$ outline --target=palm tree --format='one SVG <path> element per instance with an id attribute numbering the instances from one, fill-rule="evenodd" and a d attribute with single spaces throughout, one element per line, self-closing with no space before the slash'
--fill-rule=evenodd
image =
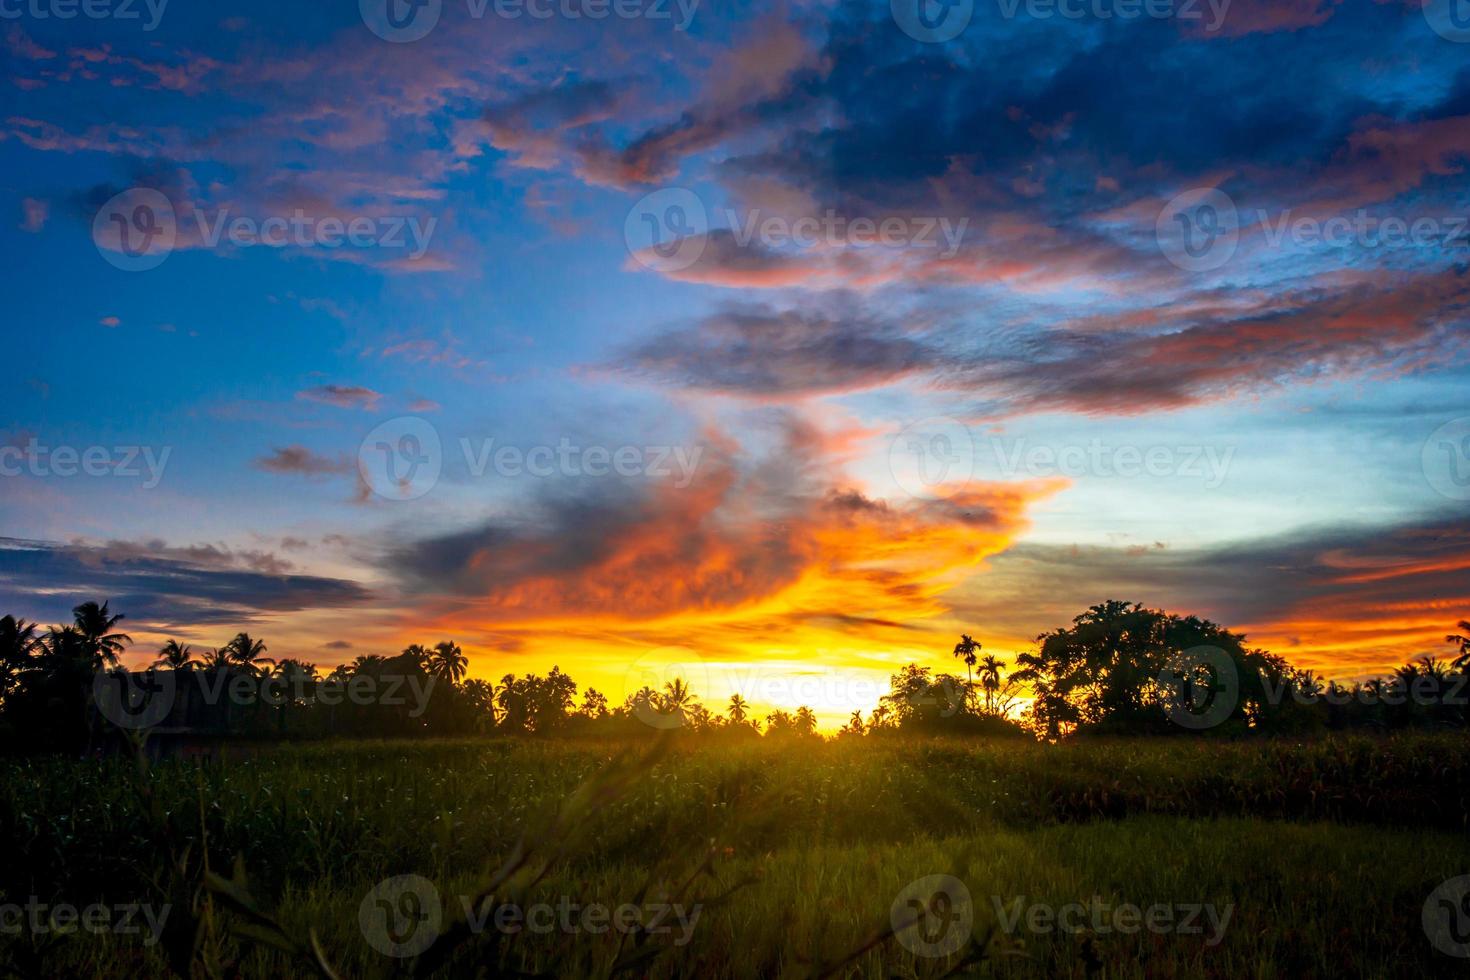
<path id="1" fill-rule="evenodd" d="M 967 680 L 966 697 L 967 701 L 973 683 L 972 670 L 977 660 L 977 655 L 982 645 L 967 634 L 962 634 L 961 641 L 954 646 L 953 655 L 963 659 L 967 668 Z"/>
<path id="2" fill-rule="evenodd" d="M 176 639 L 169 639 L 160 650 L 158 658 L 154 662 L 153 667 L 167 667 L 173 670 L 191 670 L 202 662 L 193 656 L 191 648 L 188 644 L 180 644 Z"/>
<path id="3" fill-rule="evenodd" d="M 100 667 L 104 662 L 111 666 L 116 666 L 126 644 L 130 644 L 133 640 L 129 635 L 112 631 L 115 625 L 126 617 L 122 614 L 110 615 L 109 602 L 105 601 L 100 605 L 94 601 L 87 601 L 73 608 L 75 630 L 80 634 L 86 650 L 95 667 Z"/>
<path id="4" fill-rule="evenodd" d="M 29 665 L 32 656 L 41 646 L 41 639 L 36 635 L 37 625 L 9 615 L 0 618 L 0 698 L 8 693 L 17 675 Z"/>
<path id="5" fill-rule="evenodd" d="M 816 716 L 810 707 L 804 705 L 797 708 L 793 721 L 798 734 L 809 735 L 815 732 L 817 724 Z"/>
<path id="6" fill-rule="evenodd" d="M 37 634 L 37 625 L 9 615 L 0 618 L 0 661 L 10 664 L 24 663 L 41 645 L 41 641 Z"/>
<path id="7" fill-rule="evenodd" d="M 729 701 L 728 714 L 732 722 L 736 724 L 742 724 L 746 721 L 747 717 L 748 702 L 738 693 L 732 695 Z"/>
<path id="8" fill-rule="evenodd" d="M 476 728 L 481 731 L 492 729 L 496 722 L 495 687 L 492 683 L 481 679 L 473 679 L 465 682 L 462 689 L 467 703 L 473 711 Z"/>
<path id="9" fill-rule="evenodd" d="M 432 656 L 430 649 L 422 644 L 411 644 L 402 651 L 401 657 L 410 660 L 416 665 L 422 668 L 427 666 Z"/>
<path id="10" fill-rule="evenodd" d="M 677 678 L 665 684 L 665 691 L 661 698 L 663 710 L 668 713 L 678 715 L 682 718 L 686 707 L 691 703 L 693 697 L 692 692 L 685 681 L 681 678 Z"/>
<path id="11" fill-rule="evenodd" d="M 1452 662 L 1452 666 L 1456 669 L 1470 669 L 1470 620 L 1460 620 L 1457 625 L 1461 633 L 1446 635 L 1446 642 L 1457 645 L 1459 654 Z"/>
<path id="12" fill-rule="evenodd" d="M 1001 685 L 1001 670 L 1004 665 L 1000 660 L 993 655 L 986 655 L 980 662 L 981 685 L 985 692 L 987 714 L 994 713 L 994 698 Z"/>
<path id="13" fill-rule="evenodd" d="M 248 633 L 241 631 L 222 648 L 229 662 L 252 673 L 265 674 L 264 665 L 275 664 L 272 659 L 261 656 L 267 648 L 264 641 L 252 638 Z"/>
<path id="14" fill-rule="evenodd" d="M 456 685 L 466 672 L 468 660 L 458 645 L 451 641 L 445 640 L 436 645 L 429 656 L 426 666 L 431 675 L 448 681 Z"/>

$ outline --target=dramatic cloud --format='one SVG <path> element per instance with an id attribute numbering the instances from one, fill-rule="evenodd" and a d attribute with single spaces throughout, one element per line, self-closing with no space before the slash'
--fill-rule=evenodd
<path id="1" fill-rule="evenodd" d="M 261 552 L 240 553 L 212 545 L 173 549 L 158 541 L 61 544 L 0 538 L 0 583 L 14 601 L 15 613 L 45 622 L 69 621 L 71 606 L 85 598 L 112 599 L 114 608 L 127 612 L 129 627 L 160 630 L 183 625 L 239 622 L 263 614 L 361 605 L 371 599 L 371 593 L 357 582 L 289 572 L 290 565 Z"/>
<path id="2" fill-rule="evenodd" d="M 384 556 L 381 566 L 439 614 L 487 631 L 540 632 L 558 624 L 660 630 L 682 623 L 695 630 L 721 624 L 748 638 L 840 622 L 855 630 L 862 621 L 894 628 L 934 616 L 945 608 L 941 596 L 962 574 L 1005 547 L 1023 526 L 1027 504 L 1055 487 L 1039 485 L 972 485 L 945 499 L 891 503 L 872 499 L 847 486 L 830 462 L 845 437 L 788 419 L 780 448 L 764 459 L 748 458 L 718 432 L 707 432 L 697 479 L 687 487 L 603 485 L 594 492 L 544 498 L 538 506 L 457 531 L 404 542 Z"/>
<path id="3" fill-rule="evenodd" d="M 920 369 L 935 369 L 939 358 L 936 350 L 890 326 L 859 313 L 843 315 L 753 307 L 709 315 L 690 328 L 661 335 L 639 345 L 623 360 L 627 371 L 694 388 L 755 396 L 786 396 L 854 390 L 888 383 Z"/>
<path id="4" fill-rule="evenodd" d="M 1040 623 L 1062 626 L 1084 608 L 1109 597 L 1207 616 L 1246 633 L 1251 643 L 1271 650 L 1296 663 L 1338 678 L 1382 672 L 1415 656 L 1446 654 L 1443 638 L 1470 607 L 1470 523 L 1458 517 L 1384 527 L 1362 526 L 1305 530 L 1283 538 L 1210 548 L 1176 549 L 1160 543 L 1138 548 L 1064 547 L 1020 544 L 996 559 L 982 582 L 952 598 L 959 615 L 1023 645 Z"/>

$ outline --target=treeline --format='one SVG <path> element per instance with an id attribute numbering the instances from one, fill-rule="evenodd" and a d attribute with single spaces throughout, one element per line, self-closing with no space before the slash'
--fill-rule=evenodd
<path id="1" fill-rule="evenodd" d="M 409 646 L 395 656 L 364 655 L 324 673 L 314 664 L 294 658 L 271 659 L 265 642 L 244 632 L 202 655 L 170 639 L 147 671 L 122 671 L 119 659 L 132 643 L 107 603 L 84 602 L 73 609 L 73 624 L 45 629 L 8 615 L 0 619 L 0 747 L 91 751 L 117 739 L 118 730 L 145 729 L 162 739 L 369 737 L 487 733 L 519 735 L 640 735 L 662 730 L 725 738 L 816 737 L 818 720 L 809 706 L 758 716 L 740 693 L 715 708 L 705 706 L 682 678 L 629 693 L 620 705 L 553 666 L 547 674 L 505 675 L 499 682 L 465 678 L 469 660 L 454 641 Z M 965 677 L 910 664 L 890 677 L 890 690 L 867 716 L 855 711 L 837 735 L 846 738 L 921 732 L 1055 738 L 1087 734 L 1299 734 L 1342 729 L 1462 728 L 1467 726 L 1466 666 L 1470 661 L 1470 621 L 1445 639 L 1458 648 L 1453 660 L 1421 658 L 1386 676 L 1351 685 L 1325 681 L 1269 652 L 1246 647 L 1244 637 L 1203 619 L 1111 600 L 1088 609 L 1068 627 L 1043 634 L 1011 669 L 965 634 L 952 652 L 966 666 Z"/>

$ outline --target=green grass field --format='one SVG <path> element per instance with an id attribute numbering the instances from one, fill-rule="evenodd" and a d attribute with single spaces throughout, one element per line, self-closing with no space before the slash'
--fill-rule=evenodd
<path id="1" fill-rule="evenodd" d="M 1435 950 L 1420 918 L 1431 892 L 1447 879 L 1470 873 L 1470 743 L 1462 737 L 1353 738 L 1304 744 L 1158 740 L 1048 745 L 921 740 L 765 741 L 677 745 L 655 764 L 611 761 L 628 746 L 536 739 L 286 745 L 210 763 L 157 762 L 140 776 L 125 756 L 99 763 L 51 758 L 0 762 L 0 826 L 11 849 L 0 873 L 3 902 L 172 904 L 162 941 L 82 930 L 0 933 L 0 963 L 19 976 L 312 975 L 314 959 L 341 975 L 945 976 L 1450 976 L 1470 973 L 1470 962 Z M 525 842 L 525 860 L 471 913 L 508 905 L 681 907 L 684 925 L 673 915 L 667 934 L 593 933 L 594 921 L 510 935 L 493 926 L 455 940 L 475 897 Z M 421 937 L 441 940 L 417 960 L 379 951 L 387 913 L 365 899 L 390 876 L 417 874 L 430 885 L 443 912 L 433 923 L 393 933 L 409 948 Z M 914 926 L 893 911 L 907 885 L 931 875 L 948 875 L 963 885 L 969 906 L 929 906 L 931 915 Z M 1178 922 L 1198 911 L 1188 931 L 1117 916 L 1122 904 Z M 1088 906 L 1070 913 L 1069 931 L 1038 918 L 1029 928 L 1025 912 Z M 248 897 L 217 879 L 237 857 L 248 876 Z M 971 942 L 931 957 L 958 928 Z M 388 910 L 416 915 L 421 905 L 390 902 Z"/>

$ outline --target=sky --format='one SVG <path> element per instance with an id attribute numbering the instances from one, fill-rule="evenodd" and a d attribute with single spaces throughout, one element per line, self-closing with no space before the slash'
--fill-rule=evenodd
<path id="1" fill-rule="evenodd" d="M 760 708 L 812 705 L 826 727 L 874 704 L 902 663 L 961 671 L 949 652 L 962 631 L 1007 661 L 1094 603 L 1113 598 L 1210 617 L 1297 664 L 1348 680 L 1434 652 L 1470 608 L 1470 365 L 1465 356 L 1470 247 L 1470 5 L 1463 0 L 900 0 L 884 3 L 513 0 L 201 3 L 184 0 L 0 0 L 0 211 L 7 383 L 0 390 L 0 610 L 52 624 L 89 597 L 125 613 L 140 664 L 169 636 L 211 649 L 243 629 L 266 639 L 270 653 L 330 665 L 454 637 L 479 678 L 562 669 L 613 698 L 680 674 L 714 707 L 738 691 Z"/>

